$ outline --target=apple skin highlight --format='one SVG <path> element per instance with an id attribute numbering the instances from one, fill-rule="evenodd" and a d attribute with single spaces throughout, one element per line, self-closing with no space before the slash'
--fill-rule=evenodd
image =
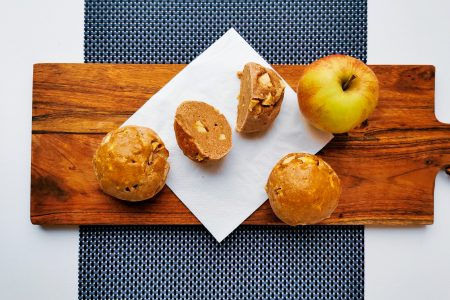
<path id="1" fill-rule="evenodd" d="M 302 113 L 314 127 L 332 133 L 342 133 L 347 132 L 358 126 L 372 114 L 378 102 L 379 88 L 378 80 L 375 74 L 368 66 L 358 59 L 345 55 L 335 54 L 319 59 L 307 66 L 298 83 L 297 94 L 300 109 Z"/>

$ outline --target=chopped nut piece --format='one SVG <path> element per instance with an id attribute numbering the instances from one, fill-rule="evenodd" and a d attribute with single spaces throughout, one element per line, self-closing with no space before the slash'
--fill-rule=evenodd
<path id="1" fill-rule="evenodd" d="M 304 156 L 300 158 L 300 157 L 297 159 L 303 162 L 304 163 L 317 163 L 317 161 L 309 157 Z"/>
<path id="2" fill-rule="evenodd" d="M 280 187 L 275 189 L 276 194 L 282 196 L 283 194 L 282 188 Z"/>
<path id="3" fill-rule="evenodd" d="M 274 97 L 269 93 L 263 101 L 262 104 L 264 106 L 270 106 L 275 104 L 276 102 Z"/>
<path id="4" fill-rule="evenodd" d="M 205 133 L 208 131 L 203 123 L 199 120 L 198 119 L 195 123 L 196 128 L 198 132 Z"/>
<path id="5" fill-rule="evenodd" d="M 149 155 L 148 159 L 147 160 L 147 165 L 150 166 L 152 164 L 153 160 L 153 154 L 152 151 Z"/>
<path id="6" fill-rule="evenodd" d="M 198 161 L 202 161 L 206 158 L 204 156 L 199 153 L 196 155 L 196 160 Z"/>
<path id="7" fill-rule="evenodd" d="M 109 132 L 104 138 L 102 141 L 102 144 L 105 144 L 109 142 L 111 137 L 111 135 Z"/>
<path id="8" fill-rule="evenodd" d="M 253 111 L 254 107 L 259 104 L 259 101 L 254 99 L 253 98 L 250 102 L 248 110 L 251 111 Z"/>
<path id="9" fill-rule="evenodd" d="M 225 140 L 226 138 L 225 134 L 220 134 L 219 136 L 219 140 Z"/>
<path id="10" fill-rule="evenodd" d="M 329 176 L 328 179 L 331 187 L 334 188 L 335 188 L 335 182 L 334 184 L 333 176 Z"/>
<path id="11" fill-rule="evenodd" d="M 156 141 L 151 143 L 152 144 L 152 148 L 154 152 L 158 147 L 160 144 L 160 143 Z"/>
<path id="12" fill-rule="evenodd" d="M 239 71 L 237 72 L 237 76 L 240 80 L 241 78 L 243 73 L 241 72 L 243 71 Z"/>
<path id="13" fill-rule="evenodd" d="M 296 156 L 290 156 L 283 160 L 282 165 L 286 165 L 292 161 L 295 157 Z"/>
<path id="14" fill-rule="evenodd" d="M 263 86 L 269 87 L 273 85 L 272 84 L 270 77 L 268 73 L 265 73 L 259 77 L 258 80 L 259 84 Z"/>

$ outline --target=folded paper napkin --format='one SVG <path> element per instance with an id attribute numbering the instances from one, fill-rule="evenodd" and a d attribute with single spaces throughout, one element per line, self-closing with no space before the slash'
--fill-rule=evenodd
<path id="1" fill-rule="evenodd" d="M 236 74 L 248 62 L 255 62 L 267 67 L 271 66 L 233 29 L 229 29 L 226 33 L 179 73 L 123 124 L 150 127 L 160 135 L 170 153 L 169 161 L 171 167 L 166 183 L 172 190 L 218 241 L 220 242 L 257 209 L 267 198 L 264 187 L 271 169 L 283 155 L 293 152 L 301 152 L 316 153 L 331 140 L 332 135 L 316 130 L 308 124 L 299 111 L 296 94 L 289 86 L 286 87 L 284 101 L 279 115 L 267 132 L 258 136 L 245 137 L 233 130 L 233 146 L 229 154 L 217 162 L 195 163 L 184 156 L 177 144 L 173 128 L 174 118 L 177 106 L 184 100 L 199 100 L 211 104 L 223 113 L 233 128 L 236 120 L 240 82 Z"/>

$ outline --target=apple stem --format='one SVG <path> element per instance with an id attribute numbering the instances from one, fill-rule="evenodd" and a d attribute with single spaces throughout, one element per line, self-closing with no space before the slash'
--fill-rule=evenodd
<path id="1" fill-rule="evenodd" d="M 347 80 L 342 86 L 343 91 L 346 91 L 349 87 L 351 83 L 356 77 L 356 76 L 352 74 L 353 75 L 349 78 Z"/>

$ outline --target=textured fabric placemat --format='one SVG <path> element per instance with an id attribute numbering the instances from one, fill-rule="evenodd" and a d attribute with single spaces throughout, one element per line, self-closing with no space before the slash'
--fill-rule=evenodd
<path id="1" fill-rule="evenodd" d="M 79 299 L 362 299 L 364 292 L 364 232 L 362 226 L 313 226 L 303 227 L 241 226 L 220 244 L 201 226 L 81 226 L 80 231 L 79 266 Z M 232 26 L 269 62 L 276 64 L 302 64 L 331 53 L 344 53 L 366 60 L 367 30 L 367 2 L 362 0 L 354 1 L 218 1 L 125 1 L 85 0 L 85 62 L 147 63 L 188 63 Z"/>

